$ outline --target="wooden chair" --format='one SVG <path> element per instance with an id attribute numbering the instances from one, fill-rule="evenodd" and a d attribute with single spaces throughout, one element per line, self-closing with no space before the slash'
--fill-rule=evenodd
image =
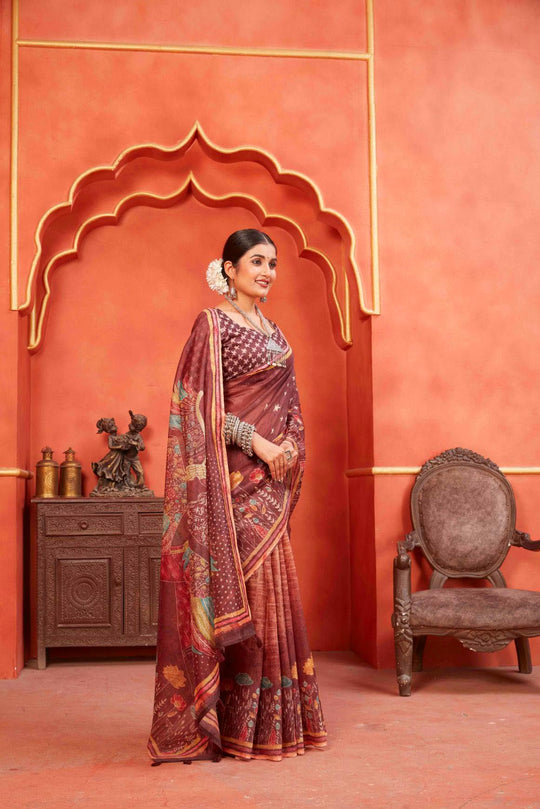
<path id="1" fill-rule="evenodd" d="M 421 671 L 423 652 L 427 635 L 448 635 L 457 637 L 466 648 L 476 651 L 496 651 L 515 641 L 520 673 L 530 673 L 532 669 L 528 637 L 540 635 L 540 592 L 508 589 L 500 569 L 511 545 L 535 551 L 540 550 L 540 541 L 531 541 L 530 536 L 515 529 L 515 499 L 509 482 L 493 462 L 469 450 L 458 448 L 446 451 L 424 464 L 411 491 L 411 511 L 414 530 L 398 546 L 398 554 L 394 561 L 394 611 L 393 618 L 397 677 L 400 696 L 410 696 L 412 671 Z M 411 593 L 411 559 L 408 552 L 417 547 L 422 549 L 433 569 L 429 589 Z M 448 578 L 488 579 L 492 587 L 443 587 Z"/>

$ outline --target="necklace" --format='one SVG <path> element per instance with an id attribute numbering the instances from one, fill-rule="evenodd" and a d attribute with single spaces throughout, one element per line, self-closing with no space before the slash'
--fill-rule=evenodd
<path id="1" fill-rule="evenodd" d="M 284 367 L 286 364 L 284 360 L 277 360 L 278 356 L 283 354 L 283 348 L 273 339 L 273 332 L 269 324 L 264 316 L 257 306 L 255 306 L 255 311 L 259 317 L 261 323 L 258 323 L 233 300 L 227 296 L 227 298 L 233 307 L 255 330 L 267 337 L 267 342 L 266 347 L 268 363 L 273 366 L 280 366 Z"/>

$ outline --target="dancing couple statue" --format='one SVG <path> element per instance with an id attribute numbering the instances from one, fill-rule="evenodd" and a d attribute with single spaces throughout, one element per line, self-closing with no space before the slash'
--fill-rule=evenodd
<path id="1" fill-rule="evenodd" d="M 97 423 L 98 433 L 108 433 L 109 452 L 99 461 L 92 463 L 92 468 L 98 479 L 97 485 L 89 496 L 153 496 L 154 492 L 146 487 L 144 480 L 144 474 L 141 462 L 138 456 L 145 448 L 141 433 L 147 424 L 147 417 L 142 414 L 134 414 L 130 409 L 129 413 L 131 420 L 126 433 L 118 434 L 118 428 L 114 418 L 100 418 Z"/>

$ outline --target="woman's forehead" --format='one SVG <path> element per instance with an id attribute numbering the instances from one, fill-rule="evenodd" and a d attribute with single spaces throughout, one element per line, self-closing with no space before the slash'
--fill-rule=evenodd
<path id="1" fill-rule="evenodd" d="M 245 255 L 249 257 L 256 255 L 260 255 L 269 258 L 276 257 L 276 250 L 274 245 L 266 243 L 261 243 L 256 245 L 255 245 L 247 251 Z"/>

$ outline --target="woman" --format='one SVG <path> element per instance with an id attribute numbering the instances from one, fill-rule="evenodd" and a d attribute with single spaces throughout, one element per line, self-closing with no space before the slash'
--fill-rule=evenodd
<path id="1" fill-rule="evenodd" d="M 155 763 L 219 758 L 223 752 L 242 759 L 258 758 L 275 760 L 303 753 L 306 746 L 324 747 L 326 736 L 311 654 L 308 645 L 288 531 L 289 518 L 298 497 L 304 460 L 303 426 L 294 374 L 292 352 L 280 330 L 263 316 L 256 304 L 265 300 L 276 278 L 276 247 L 268 235 L 248 228 L 231 234 L 224 247 L 223 258 L 210 263 L 206 276 L 212 289 L 225 295 L 225 303 L 200 313 L 181 357 L 173 389 L 165 487 L 165 526 L 162 555 L 155 704 L 149 751 Z"/>

